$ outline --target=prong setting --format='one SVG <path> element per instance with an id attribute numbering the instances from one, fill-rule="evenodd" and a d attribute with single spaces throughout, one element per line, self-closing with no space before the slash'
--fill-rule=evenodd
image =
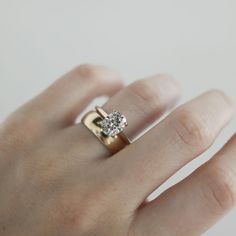
<path id="1" fill-rule="evenodd" d="M 119 112 L 117 111 L 113 111 L 112 113 L 108 114 L 106 118 L 99 122 L 99 124 L 101 127 L 101 131 L 103 135 L 108 136 L 114 137 L 115 136 L 122 132 L 123 130 L 127 125 L 127 120 L 125 116 Z"/>

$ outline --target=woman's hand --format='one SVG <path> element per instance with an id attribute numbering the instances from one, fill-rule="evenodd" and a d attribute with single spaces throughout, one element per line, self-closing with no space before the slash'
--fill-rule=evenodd
<path id="1" fill-rule="evenodd" d="M 93 134 L 82 124 L 75 124 L 75 119 L 94 98 L 101 95 L 113 95 L 103 107 L 105 111 L 110 112 L 114 109 L 122 112 L 127 118 L 129 124 L 124 133 L 132 140 L 138 137 L 144 129 L 159 118 L 167 109 L 172 107 L 179 96 L 179 89 L 176 82 L 165 76 L 155 76 L 137 81 L 123 89 L 119 75 L 102 66 L 82 65 L 60 79 L 44 92 L 12 114 L 0 127 L 0 236 L 138 236 L 169 236 L 178 235 L 183 236 L 199 235 L 210 227 L 234 206 L 236 194 L 236 137 L 232 138 L 218 154 L 188 177 L 162 194 L 151 202 L 144 201 L 148 195 L 182 167 L 208 149 L 224 126 L 229 122 L 234 112 L 233 104 L 228 97 L 219 91 L 210 91 L 179 107 L 147 133 L 119 152 L 112 156 Z"/>

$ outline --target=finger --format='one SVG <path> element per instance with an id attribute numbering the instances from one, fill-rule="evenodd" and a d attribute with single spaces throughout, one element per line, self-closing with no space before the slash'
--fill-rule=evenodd
<path id="1" fill-rule="evenodd" d="M 167 191 L 162 194 L 159 198 L 150 203 L 142 209 L 140 211 L 139 221 L 146 225 L 147 231 L 151 233 L 146 235 L 156 235 L 157 232 L 162 235 L 159 230 L 160 224 L 162 229 L 165 233 L 165 235 L 200 235 L 213 225 L 231 209 L 235 205 L 236 201 L 236 134 L 215 157 L 209 161 L 184 180 Z"/>
<path id="2" fill-rule="evenodd" d="M 125 196 L 125 201 L 130 201 L 130 207 L 132 204 L 134 208 L 141 204 L 146 197 L 161 184 L 178 170 L 209 147 L 213 142 L 221 130 L 229 121 L 233 114 L 233 106 L 231 102 L 222 92 L 216 91 L 210 91 L 180 107 L 162 122 L 151 130 L 145 135 L 134 143 L 124 149 L 113 158 L 106 160 L 106 168 L 111 170 L 111 174 L 117 176 L 121 182 L 121 191 L 125 188 L 125 194 L 135 196 L 129 199 Z"/>
<path id="3" fill-rule="evenodd" d="M 148 127 L 170 108 L 174 106 L 178 100 L 180 96 L 180 88 L 178 83 L 167 75 L 155 75 L 146 79 L 137 81 L 129 86 L 127 88 L 111 98 L 103 107 L 105 111 L 111 112 L 117 108 L 122 114 L 126 114 L 129 124 L 123 132 L 130 138 L 128 139 L 133 139 Z"/>
<path id="4" fill-rule="evenodd" d="M 35 121 L 40 126 L 46 126 L 46 128 L 64 127 L 72 124 L 80 112 L 95 98 L 102 95 L 112 95 L 122 88 L 122 83 L 120 79 L 120 75 L 103 66 L 95 65 L 86 65 L 81 65 L 68 73 L 58 80 L 42 93 L 24 106 L 12 117 L 16 118 L 23 117 L 24 123 L 28 120 L 35 125 Z"/>
<path id="5" fill-rule="evenodd" d="M 178 84 L 172 79 L 167 76 L 161 75 L 159 76 L 152 76 L 148 78 L 137 81 L 125 88 L 109 99 L 107 103 L 103 107 L 105 111 L 109 113 L 114 110 L 118 110 L 127 117 L 128 125 L 124 131 L 125 135 L 130 139 L 134 138 L 148 126 L 165 112 L 169 107 L 173 106 L 178 99 L 180 93 Z M 67 131 L 67 135 L 76 150 L 78 150 L 78 137 L 81 142 L 86 142 L 86 147 L 89 146 L 94 148 L 86 151 L 97 157 L 110 155 L 105 146 L 103 146 L 95 136 L 85 128 L 83 124 L 82 124 L 71 127 Z"/>

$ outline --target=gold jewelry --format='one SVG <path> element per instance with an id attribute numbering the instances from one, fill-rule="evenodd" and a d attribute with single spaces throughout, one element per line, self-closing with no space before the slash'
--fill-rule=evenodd
<path id="1" fill-rule="evenodd" d="M 118 135 L 126 142 L 124 143 L 130 144 L 130 142 L 128 138 L 126 137 L 122 131 L 123 131 L 124 127 L 128 125 L 127 121 L 125 116 L 120 113 L 115 111 L 112 113 L 110 114 L 112 114 L 116 112 L 117 113 L 119 113 L 118 115 L 122 117 L 119 119 L 123 119 L 123 125 L 120 125 L 123 127 L 121 131 L 119 131 Z M 109 116 L 101 107 L 97 106 L 95 108 L 98 114 L 103 118 L 105 118 Z"/>
<path id="2" fill-rule="evenodd" d="M 96 106 L 95 111 L 91 111 L 86 114 L 85 115 L 82 119 L 82 123 L 105 145 L 112 154 L 116 153 L 122 149 L 127 145 L 131 143 L 130 142 L 126 136 L 122 133 L 123 130 L 127 125 L 126 117 L 122 114 L 120 112 L 114 111 L 108 115 L 101 107 L 97 107 Z"/>

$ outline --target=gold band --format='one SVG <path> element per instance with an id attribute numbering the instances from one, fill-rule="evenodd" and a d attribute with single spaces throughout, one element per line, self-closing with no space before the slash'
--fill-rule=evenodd
<path id="1" fill-rule="evenodd" d="M 122 149 L 128 144 L 130 143 L 128 139 L 121 133 L 114 136 L 115 137 L 110 136 L 106 136 L 102 133 L 102 129 L 100 124 L 98 123 L 101 122 L 107 115 L 107 113 L 102 109 L 98 107 L 96 107 L 96 111 L 91 111 L 86 114 L 85 115 L 82 119 L 82 123 L 102 142 L 107 148 L 110 152 L 112 154 L 116 153 Z"/>

